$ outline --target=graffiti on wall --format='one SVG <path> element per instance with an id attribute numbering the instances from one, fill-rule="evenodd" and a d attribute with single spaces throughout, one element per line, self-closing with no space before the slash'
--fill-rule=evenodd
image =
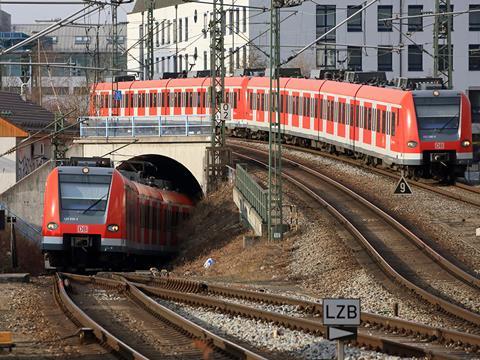
<path id="1" fill-rule="evenodd" d="M 44 163 L 49 160 L 48 157 L 48 152 L 44 151 L 48 147 L 48 143 L 36 143 L 29 146 L 22 148 L 17 151 L 16 181 L 18 181 L 33 171 Z"/>

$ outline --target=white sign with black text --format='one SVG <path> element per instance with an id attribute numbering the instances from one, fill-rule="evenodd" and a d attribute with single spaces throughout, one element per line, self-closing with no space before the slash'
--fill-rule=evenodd
<path id="1" fill-rule="evenodd" d="M 323 324 L 326 326 L 360 326 L 360 299 L 323 299 Z"/>

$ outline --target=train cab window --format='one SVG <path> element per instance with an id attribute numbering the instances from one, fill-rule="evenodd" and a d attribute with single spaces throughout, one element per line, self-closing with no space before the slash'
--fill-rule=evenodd
<path id="1" fill-rule="evenodd" d="M 238 90 L 234 92 L 234 101 L 233 108 L 235 108 L 235 110 L 238 106 L 238 100 L 239 94 Z"/>
<path id="2" fill-rule="evenodd" d="M 108 200 L 110 186 L 112 175 L 63 174 L 59 174 L 59 190 L 62 221 L 71 221 L 68 219 L 76 219 L 77 222 L 80 218 L 87 219 L 91 219 L 92 223 L 102 223 Z"/>

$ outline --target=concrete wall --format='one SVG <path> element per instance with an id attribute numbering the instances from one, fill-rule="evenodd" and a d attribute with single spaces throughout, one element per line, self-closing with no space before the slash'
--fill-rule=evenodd
<path id="1" fill-rule="evenodd" d="M 0 193 L 1 193 L 17 182 L 16 181 L 16 153 L 14 153 L 0 157 Z M 0 143 L 0 153 L 4 154 L 3 153 L 12 148 L 16 146 L 16 137 L 2 137 Z"/>
<path id="2" fill-rule="evenodd" d="M 0 195 L 0 202 L 3 203 L 18 216 L 30 224 L 41 227 L 42 219 L 44 198 L 45 184 L 46 179 L 51 170 L 54 168 L 54 161 L 48 161 L 34 171 L 23 178 L 18 182 Z"/>
<path id="3" fill-rule="evenodd" d="M 204 192 L 206 192 L 205 163 L 205 159 L 206 149 L 210 144 L 209 136 L 190 136 L 188 137 L 153 137 L 137 138 L 137 143 L 132 143 L 133 138 L 124 139 L 120 138 L 110 139 L 84 139 L 76 140 L 75 143 L 83 146 L 83 154 L 85 157 L 102 156 L 111 153 L 109 156 L 114 162 L 128 160 L 136 156 L 152 154 L 165 156 L 175 160 L 187 168 L 195 178 Z M 128 143 L 132 144 L 125 147 Z"/>
<path id="4" fill-rule="evenodd" d="M 234 202 L 239 210 L 241 218 L 248 222 L 248 223 L 253 230 L 256 236 L 261 236 L 264 234 L 266 234 L 267 226 L 257 212 L 237 188 L 233 188 L 233 198 Z"/>

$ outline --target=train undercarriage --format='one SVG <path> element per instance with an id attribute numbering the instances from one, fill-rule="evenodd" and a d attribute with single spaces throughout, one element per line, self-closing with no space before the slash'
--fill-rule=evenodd
<path id="1" fill-rule="evenodd" d="M 412 166 L 390 163 L 381 158 L 377 157 L 336 145 L 316 140 L 304 138 L 287 134 L 282 134 L 282 143 L 326 152 L 330 154 L 346 156 L 357 160 L 368 166 L 383 168 L 404 174 L 405 177 L 415 180 L 426 179 L 432 179 L 444 184 L 454 184 L 457 178 L 463 176 L 466 169 L 467 165 L 463 165 L 457 164 L 455 151 L 424 152 L 423 157 L 424 157 L 423 164 Z M 268 132 L 260 130 L 256 131 L 246 128 L 226 129 L 229 136 L 262 141 L 268 141 Z"/>

